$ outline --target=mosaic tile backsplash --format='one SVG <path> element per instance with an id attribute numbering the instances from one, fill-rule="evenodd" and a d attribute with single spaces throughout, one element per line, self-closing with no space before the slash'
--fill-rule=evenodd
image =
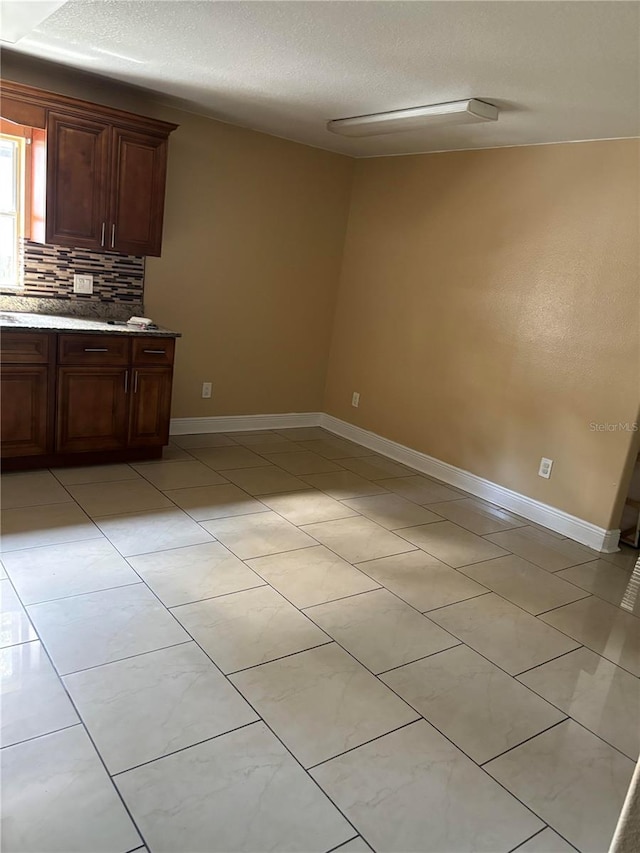
<path id="1" fill-rule="evenodd" d="M 27 297 L 65 299 L 75 301 L 109 303 L 122 303 L 139 305 L 143 302 L 144 286 L 145 258 L 114 253 L 103 253 L 44 244 L 24 240 L 21 247 L 23 270 L 23 287 L 18 290 L 0 290 L 2 294 Z M 73 294 L 73 278 L 75 273 L 92 274 L 94 290 L 92 295 Z"/>

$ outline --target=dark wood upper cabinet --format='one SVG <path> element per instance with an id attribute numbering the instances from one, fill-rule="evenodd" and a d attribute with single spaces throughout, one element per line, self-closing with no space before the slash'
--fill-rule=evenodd
<path id="1" fill-rule="evenodd" d="M 126 254 L 159 256 L 161 252 L 168 138 L 177 125 L 52 93 L 9 81 L 0 81 L 3 93 L 1 116 L 13 122 L 33 113 L 46 129 L 46 202 L 44 238 L 46 242 L 68 247 L 121 252 Z"/>
<path id="2" fill-rule="evenodd" d="M 98 250 L 105 247 L 108 210 L 108 200 L 109 152 L 111 127 L 106 123 L 49 111 L 47 130 L 46 233 L 46 243 Z"/>
<path id="3" fill-rule="evenodd" d="M 167 153 L 167 139 L 156 136 L 114 127 L 112 131 L 111 156 L 111 231 L 109 235 L 109 247 L 130 255 L 160 255 L 161 250 Z"/>

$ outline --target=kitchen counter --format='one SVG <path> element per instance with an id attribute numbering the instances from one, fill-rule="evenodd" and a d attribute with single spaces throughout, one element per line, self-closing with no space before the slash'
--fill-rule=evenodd
<path id="1" fill-rule="evenodd" d="M 0 329 L 16 331 L 21 330 L 33 330 L 65 333 L 122 335 L 133 336 L 181 337 L 181 333 L 163 328 L 140 329 L 129 326 L 124 322 L 114 321 L 105 321 L 75 317 L 40 314 L 21 312 L 8 312 L 0 311 Z"/>

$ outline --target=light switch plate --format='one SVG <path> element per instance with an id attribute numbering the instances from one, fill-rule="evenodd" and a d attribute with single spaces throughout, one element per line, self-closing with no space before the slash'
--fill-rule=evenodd
<path id="1" fill-rule="evenodd" d="M 93 275 L 89 274 L 74 274 L 74 293 L 79 294 L 93 294 Z"/>

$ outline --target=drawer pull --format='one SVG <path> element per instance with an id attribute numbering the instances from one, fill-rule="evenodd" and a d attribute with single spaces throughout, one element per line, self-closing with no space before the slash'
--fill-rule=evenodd
<path id="1" fill-rule="evenodd" d="M 86 352 L 108 352 L 108 348 L 89 348 L 85 347 L 84 350 Z"/>
<path id="2" fill-rule="evenodd" d="M 164 355 L 167 351 L 163 349 L 145 349 L 142 351 L 146 354 L 153 354 Z"/>
<path id="3" fill-rule="evenodd" d="M 134 394 L 136 394 L 138 390 L 138 371 L 135 371 L 134 376 Z"/>

